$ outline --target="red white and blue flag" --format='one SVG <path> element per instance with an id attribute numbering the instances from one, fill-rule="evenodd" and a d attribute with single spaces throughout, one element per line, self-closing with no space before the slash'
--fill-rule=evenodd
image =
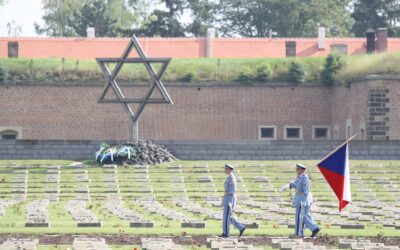
<path id="1" fill-rule="evenodd" d="M 339 211 L 341 211 L 347 204 L 351 202 L 350 178 L 349 169 L 349 160 L 348 141 L 330 154 L 317 165 L 323 175 L 336 195 L 339 200 Z"/>

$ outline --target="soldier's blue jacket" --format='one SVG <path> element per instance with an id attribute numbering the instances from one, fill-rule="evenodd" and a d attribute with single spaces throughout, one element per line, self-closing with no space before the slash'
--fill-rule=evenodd
<path id="1" fill-rule="evenodd" d="M 312 193 L 311 195 L 310 188 L 310 183 L 309 178 L 307 174 L 302 174 L 296 177 L 296 179 L 290 183 L 290 188 L 294 188 L 296 191 L 295 195 L 293 199 L 292 204 L 295 206 L 299 206 L 303 203 L 304 206 L 309 206 L 312 204 L 313 200 Z"/>
<path id="2" fill-rule="evenodd" d="M 236 202 L 236 196 L 235 198 L 236 188 L 236 179 L 232 172 L 229 176 L 228 175 L 224 184 L 224 190 L 223 205 L 229 205 L 234 206 Z"/>

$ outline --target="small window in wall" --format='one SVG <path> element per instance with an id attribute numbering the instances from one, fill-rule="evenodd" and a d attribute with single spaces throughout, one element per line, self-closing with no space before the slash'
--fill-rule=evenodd
<path id="1" fill-rule="evenodd" d="M 18 137 L 14 134 L 5 134 L 7 135 L 2 135 L 2 139 L 5 140 L 14 140 Z"/>
<path id="2" fill-rule="evenodd" d="M 315 140 L 319 140 L 330 139 L 330 127 L 328 126 L 317 126 L 313 127 L 313 139 Z"/>
<path id="3" fill-rule="evenodd" d="M 18 47 L 18 42 L 8 42 L 8 57 L 11 58 L 17 58 L 18 56 L 18 51 L 19 45 Z"/>
<path id="4" fill-rule="evenodd" d="M 302 138 L 302 127 L 288 126 L 286 127 L 285 128 L 285 139 L 288 140 L 301 140 Z"/>
<path id="5" fill-rule="evenodd" d="M 274 126 L 260 126 L 259 129 L 259 139 L 262 140 L 275 140 L 276 138 L 276 127 Z"/>
<path id="6" fill-rule="evenodd" d="M 286 41 L 285 45 L 286 49 L 286 57 L 296 57 L 296 41 Z"/>
<path id="7" fill-rule="evenodd" d="M 11 130 L 7 130 L 5 131 L 1 131 L 0 134 L 0 139 L 5 140 L 16 140 L 18 137 L 18 132 L 16 131 Z"/>
<path id="8" fill-rule="evenodd" d="M 331 53 L 336 54 L 343 55 L 347 55 L 348 53 L 348 48 L 347 44 L 332 44 L 331 47 Z"/>

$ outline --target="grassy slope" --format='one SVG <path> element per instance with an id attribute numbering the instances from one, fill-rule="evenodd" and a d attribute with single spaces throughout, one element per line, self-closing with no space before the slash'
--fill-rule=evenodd
<path id="1" fill-rule="evenodd" d="M 187 77 L 196 82 L 213 81 L 226 82 L 235 80 L 241 72 L 245 72 L 251 75 L 255 75 L 258 67 L 268 63 L 272 71 L 272 75 L 269 81 L 285 81 L 288 73 L 288 67 L 291 61 L 295 60 L 304 66 L 306 73 L 306 82 L 313 82 L 319 81 L 319 76 L 324 64 L 325 58 L 321 57 L 312 57 L 308 58 L 270 58 L 248 59 L 209 59 L 205 58 L 193 59 L 173 59 L 171 63 L 167 69 L 163 79 L 166 81 L 188 81 Z M 28 80 L 51 81 L 57 80 L 82 81 L 105 81 L 98 66 L 94 60 L 80 60 L 66 59 L 63 64 L 60 58 L 38 59 L 33 59 L 21 58 L 17 59 L 1 58 L 0 63 L 4 65 L 8 72 L 9 79 L 19 80 L 23 79 Z M 399 74 L 400 53 L 381 53 L 383 54 L 348 56 L 344 57 L 346 65 L 337 76 L 337 80 L 341 81 L 345 81 L 352 78 L 373 74 Z M 143 65 L 137 64 L 130 64 L 123 67 L 117 79 L 127 81 L 145 81 L 149 79 L 148 75 Z M 114 65 L 110 65 L 111 70 Z M 154 68 L 158 68 L 157 64 Z"/>

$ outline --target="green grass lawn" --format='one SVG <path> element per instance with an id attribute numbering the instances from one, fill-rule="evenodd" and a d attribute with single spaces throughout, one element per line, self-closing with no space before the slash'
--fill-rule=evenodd
<path id="1" fill-rule="evenodd" d="M 29 165 L 33 166 L 46 165 L 68 165 L 72 163 L 73 163 L 73 161 L 67 160 L 0 160 L 0 168 L 1 166 L 14 165 Z"/>
<path id="2" fill-rule="evenodd" d="M 185 59 L 173 59 L 166 71 L 163 80 L 168 82 L 230 82 L 234 81 L 253 82 L 290 81 L 289 67 L 293 61 L 298 62 L 305 73 L 305 82 L 321 82 L 320 76 L 325 62 L 325 57 L 311 57 L 307 58 L 288 58 L 224 59 L 211 58 Z M 0 63 L 7 71 L 7 81 L 16 81 L 25 80 L 45 82 L 66 81 L 105 81 L 103 76 L 95 60 L 79 60 L 55 58 L 38 59 L 20 58 L 1 58 Z M 345 64 L 335 77 L 339 81 L 344 82 L 361 76 L 377 74 L 399 74 L 400 53 L 380 53 L 382 54 L 347 56 L 342 57 Z M 122 68 L 116 80 L 130 82 L 143 82 L 148 81 L 149 77 L 144 65 L 136 64 L 127 64 Z M 115 65 L 109 65 L 111 70 Z M 160 65 L 154 64 L 155 69 Z"/>
<path id="3" fill-rule="evenodd" d="M 148 170 L 154 195 L 157 201 L 170 210 L 184 213 L 187 217 L 206 222 L 206 228 L 202 229 L 188 228 L 181 228 L 179 221 L 169 220 L 158 214 L 152 214 L 137 203 L 135 199 L 147 195 L 136 192 L 144 183 L 131 181 L 137 168 L 127 167 L 118 167 L 119 184 L 125 207 L 141 214 L 144 219 L 154 221 L 155 228 L 129 228 L 129 221 L 122 220 L 107 211 L 103 206 L 103 202 L 106 197 L 105 190 L 104 174 L 107 169 L 97 166 L 87 166 L 91 199 L 86 205 L 103 223 L 102 228 L 78 228 L 72 217 L 65 209 L 65 205 L 69 199 L 74 199 L 76 188 L 81 184 L 75 181 L 74 168 L 65 165 L 61 167 L 60 202 L 51 202 L 48 207 L 50 228 L 30 228 L 24 227 L 26 206 L 33 200 L 45 198 L 45 186 L 46 170 L 48 165 L 61 165 L 71 163 L 68 161 L 0 161 L 0 187 L 0 199 L 8 199 L 14 196 L 10 192 L 13 188 L 11 182 L 14 175 L 12 165 L 30 165 L 28 179 L 28 190 L 27 201 L 8 207 L 4 216 L 0 217 L 0 233 L 35 234 L 93 234 L 176 235 L 216 235 L 220 233 L 221 221 L 209 219 L 202 214 L 195 214 L 175 205 L 173 199 L 182 193 L 174 193 L 173 185 L 170 181 L 172 175 L 184 176 L 185 182 L 186 194 L 190 201 L 197 203 L 204 207 L 220 212 L 220 208 L 212 206 L 206 203 L 203 197 L 208 194 L 204 184 L 197 182 L 197 177 L 201 175 L 211 176 L 216 190 L 215 195 L 221 196 L 223 192 L 223 184 L 225 177 L 223 173 L 223 161 L 179 161 L 172 163 L 182 165 L 182 173 L 169 173 L 167 167 L 169 163 L 153 166 L 149 166 Z M 294 177 L 294 161 L 231 161 L 237 166 L 236 175 L 241 177 L 244 182 L 238 183 L 238 194 L 249 194 L 253 200 L 274 204 L 266 199 L 266 193 L 263 189 L 262 184 L 270 184 L 277 189 Z M 377 195 L 377 199 L 396 206 L 397 194 L 386 191 L 381 184 L 376 184 L 374 170 L 387 171 L 378 177 L 386 177 L 395 182 L 400 182 L 400 161 L 351 161 L 351 177 L 361 177 L 365 184 L 361 187 L 369 187 Z M 400 237 L 400 231 L 393 228 L 387 228 L 378 223 L 365 222 L 366 229 L 341 229 L 326 222 L 322 219 L 320 223 L 323 229 L 322 234 L 333 236 L 346 236 L 369 237 L 379 236 L 392 237 Z M 251 215 L 245 214 L 237 217 L 251 221 L 257 221 L 261 224 L 259 229 L 248 229 L 245 234 L 259 236 L 277 236 L 290 235 L 294 230 L 273 220 L 269 221 L 259 220 Z M 335 196 L 325 181 L 318 178 L 321 174 L 315 168 L 311 175 L 312 191 L 316 199 L 337 203 Z M 288 213 L 281 215 L 289 221 L 293 218 L 293 209 L 290 205 L 290 201 L 293 191 L 283 193 L 275 193 L 282 196 L 284 202 L 282 208 L 288 209 Z M 369 196 L 356 190 L 361 186 L 355 182 L 352 186 L 353 205 Z M 208 165 L 210 173 L 194 173 L 193 165 Z M 258 183 L 253 181 L 256 176 L 265 176 L 269 178 L 269 183 Z M 303 161 L 311 167 L 317 161 Z M 331 217 L 341 219 L 340 215 L 326 215 L 326 218 Z M 246 205 L 249 209 L 260 210 Z M 235 236 L 239 233 L 232 229 Z M 255 164 L 259 167 L 250 167 Z"/>

